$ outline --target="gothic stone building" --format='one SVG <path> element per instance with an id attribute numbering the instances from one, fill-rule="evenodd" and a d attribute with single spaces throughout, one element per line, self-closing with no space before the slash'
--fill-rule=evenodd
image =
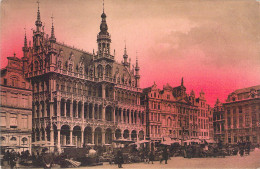
<path id="1" fill-rule="evenodd" d="M 186 92 L 186 88 L 183 84 L 183 78 L 181 84 L 181 85 L 177 87 L 172 87 L 168 84 L 165 85 L 162 90 L 158 88 L 156 84 L 143 90 L 143 95 L 142 100 L 146 106 L 147 116 L 147 132 L 150 138 L 154 142 L 158 142 L 162 140 L 166 140 L 167 138 L 183 140 L 183 141 L 193 139 L 209 139 L 209 118 L 208 114 L 211 113 L 208 111 L 209 105 L 206 104 L 203 91 L 200 93 L 200 97 L 196 98 L 193 89 L 189 96 Z"/>
<path id="2" fill-rule="evenodd" d="M 0 104 L 1 108 L 0 114 L 1 138 L 1 148 L 7 147 L 16 149 L 16 151 L 23 151 L 27 150 L 31 151 L 31 143 L 32 121 L 32 95 L 31 86 L 28 80 L 25 79 L 23 73 L 23 63 L 21 59 L 17 58 L 14 53 L 14 57 L 8 57 L 8 65 L 3 69 L 1 69 L 1 92 L 0 90 L 1 96 L 1 100 Z"/>
<path id="3" fill-rule="evenodd" d="M 56 41 L 53 24 L 52 22 L 51 37 L 44 33 L 40 16 L 39 5 L 35 24 L 36 28 L 33 32 L 33 44 L 28 46 L 26 36 L 23 49 L 24 53 L 23 62 L 25 68 L 25 77 L 31 81 L 33 94 L 32 111 L 33 118 L 32 123 L 32 142 L 44 140 L 50 141 L 52 145 L 56 145 L 58 148 L 69 145 L 75 145 L 78 147 L 88 144 L 102 145 L 109 144 L 115 139 L 144 140 L 146 133 L 146 118 L 144 108 L 140 103 L 141 89 L 139 85 L 140 80 L 138 61 L 136 59 L 136 65 L 132 68 L 128 58 L 126 47 L 123 57 L 123 63 L 116 62 L 110 48 L 111 40 L 106 21 L 106 15 L 103 10 L 101 17 L 100 31 L 97 36 L 97 42 L 98 48 L 97 52 L 89 53 L 63 44 Z"/>
<path id="4" fill-rule="evenodd" d="M 224 124 L 225 132 L 225 136 L 224 143 L 230 143 L 234 144 L 238 141 L 249 141 L 254 144 L 260 144 L 260 126 L 259 122 L 260 116 L 260 85 L 252 87 L 241 89 L 236 90 L 229 95 L 225 103 L 223 104 L 224 108 L 224 112 L 225 126 Z"/>

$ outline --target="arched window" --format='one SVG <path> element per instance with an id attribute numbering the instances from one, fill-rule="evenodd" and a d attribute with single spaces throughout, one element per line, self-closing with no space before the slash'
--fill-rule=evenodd
<path id="1" fill-rule="evenodd" d="M 23 144 L 26 144 L 28 140 L 26 137 L 23 137 L 22 140 Z"/>
<path id="2" fill-rule="evenodd" d="M 110 65 L 106 65 L 105 72 L 106 77 L 111 77 L 111 66 Z"/>
<path id="3" fill-rule="evenodd" d="M 98 75 L 98 77 L 103 77 L 103 69 L 102 65 L 98 65 L 97 69 Z"/>
<path id="4" fill-rule="evenodd" d="M 13 137 L 9 140 L 14 141 L 18 140 L 15 138 L 17 137 Z"/>
<path id="5" fill-rule="evenodd" d="M 38 62 L 36 60 L 34 63 L 35 70 L 38 70 Z"/>
<path id="6" fill-rule="evenodd" d="M 169 117 L 168 116 L 167 122 L 167 126 L 172 126 L 171 118 Z"/>
<path id="7" fill-rule="evenodd" d="M 4 142 L 5 141 L 5 137 L 2 136 L 1 138 L 1 142 Z"/>

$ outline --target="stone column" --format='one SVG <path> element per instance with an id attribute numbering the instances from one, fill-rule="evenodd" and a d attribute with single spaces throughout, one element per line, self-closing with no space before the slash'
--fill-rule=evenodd
<path id="1" fill-rule="evenodd" d="M 47 117 L 47 106 L 48 106 L 46 102 L 46 101 L 43 102 L 44 108 L 43 109 L 44 113 L 44 117 Z"/>
<path id="2" fill-rule="evenodd" d="M 58 101 L 57 99 L 57 116 L 60 117 L 61 115 L 61 101 L 60 100 Z"/>
<path id="3" fill-rule="evenodd" d="M 105 118 L 105 106 L 102 106 L 102 121 L 103 121 L 107 120 Z"/>
<path id="4" fill-rule="evenodd" d="M 86 109 L 87 107 L 86 112 L 86 119 L 89 119 L 89 105 L 90 104 L 86 103 Z M 85 112 L 85 109 L 84 110 Z"/>
<path id="5" fill-rule="evenodd" d="M 84 102 L 82 102 L 81 107 L 81 116 L 83 122 L 84 120 Z"/>
<path id="6" fill-rule="evenodd" d="M 49 102 L 50 110 L 50 118 L 52 118 L 54 114 L 54 102 Z"/>
<path id="7" fill-rule="evenodd" d="M 42 130 L 40 128 L 39 132 L 40 138 L 39 136 L 39 141 L 42 141 Z"/>
<path id="8" fill-rule="evenodd" d="M 116 92 L 117 91 L 113 90 L 113 99 L 116 100 Z"/>
<path id="9" fill-rule="evenodd" d="M 61 141 L 60 137 L 61 137 L 60 133 L 60 129 L 57 129 L 57 144 L 59 151 L 61 147 L 60 148 L 61 144 L 60 145 Z"/>
<path id="10" fill-rule="evenodd" d="M 96 144 L 94 142 L 95 138 L 94 140 L 95 134 L 93 130 L 92 132 L 92 144 Z"/>
<path id="11" fill-rule="evenodd" d="M 70 104 L 70 108 L 69 115 L 72 119 L 73 117 L 73 100 L 71 100 Z"/>
<path id="12" fill-rule="evenodd" d="M 102 98 L 106 98 L 106 94 L 105 96 L 106 93 L 105 92 L 105 86 L 106 88 L 105 84 L 102 84 Z"/>
<path id="13" fill-rule="evenodd" d="M 102 145 L 106 144 L 105 143 L 105 131 L 102 131 Z"/>
<path id="14" fill-rule="evenodd" d="M 41 119 L 42 115 L 42 105 L 40 101 L 39 103 L 39 116 Z"/>
<path id="15" fill-rule="evenodd" d="M 67 115 L 67 110 L 70 104 L 68 104 L 68 100 L 64 100 L 64 117 L 68 116 Z"/>
<path id="16" fill-rule="evenodd" d="M 70 129 L 70 145 L 72 145 L 72 141 L 73 133 L 72 135 L 73 130 Z"/>
<path id="17" fill-rule="evenodd" d="M 77 100 L 76 102 L 75 115 L 76 118 L 78 118 L 78 108 L 79 104 L 78 106 L 79 102 Z"/>
<path id="18" fill-rule="evenodd" d="M 51 127 L 50 132 L 50 140 L 52 147 L 54 144 L 54 131 Z"/>
<path id="19" fill-rule="evenodd" d="M 124 111 L 124 110 L 121 109 L 120 113 L 121 111 L 121 123 L 125 122 L 124 121 L 123 115 Z"/>
<path id="20" fill-rule="evenodd" d="M 116 113 L 115 115 L 116 111 L 115 113 L 115 108 L 113 108 L 113 122 L 115 125 L 116 121 Z"/>
<path id="21" fill-rule="evenodd" d="M 81 147 L 83 147 L 84 141 L 84 130 L 82 130 L 81 133 Z"/>
<path id="22" fill-rule="evenodd" d="M 132 112 L 133 111 L 129 110 L 129 124 L 132 124 Z"/>
<path id="23" fill-rule="evenodd" d="M 100 110 L 99 105 L 97 105 L 97 113 L 96 111 L 97 115 L 96 114 L 97 118 L 97 119 L 101 119 L 99 116 L 99 110 L 100 112 L 99 108 Z"/>
<path id="24" fill-rule="evenodd" d="M 44 131 L 44 140 L 47 141 L 47 132 L 45 128 Z"/>
<path id="25" fill-rule="evenodd" d="M 92 107 L 92 119 L 94 119 L 95 108 L 95 104 L 93 102 Z"/>

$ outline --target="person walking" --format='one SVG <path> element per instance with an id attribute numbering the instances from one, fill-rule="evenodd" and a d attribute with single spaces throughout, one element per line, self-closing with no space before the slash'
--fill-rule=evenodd
<path id="1" fill-rule="evenodd" d="M 154 157 L 154 152 L 151 150 L 149 153 L 149 158 L 148 165 L 151 161 L 153 165 Z"/>
<path id="2" fill-rule="evenodd" d="M 44 150 L 42 154 L 42 158 L 43 164 L 45 169 L 47 168 L 51 168 L 52 166 L 53 161 L 54 159 L 52 154 L 48 153 L 45 152 L 48 150 Z"/>
<path id="3" fill-rule="evenodd" d="M 118 165 L 118 168 L 123 168 L 122 165 L 124 161 L 122 152 L 120 149 L 117 153 L 116 157 L 116 161 Z"/>
<path id="4" fill-rule="evenodd" d="M 165 147 L 162 153 L 162 159 L 160 161 L 161 164 L 163 160 L 165 160 L 165 164 L 167 164 L 168 156 L 168 154 L 167 147 Z"/>
<path id="5" fill-rule="evenodd" d="M 16 165 L 16 155 L 13 149 L 10 154 L 10 159 L 9 157 L 10 163 L 10 168 L 13 169 Z"/>

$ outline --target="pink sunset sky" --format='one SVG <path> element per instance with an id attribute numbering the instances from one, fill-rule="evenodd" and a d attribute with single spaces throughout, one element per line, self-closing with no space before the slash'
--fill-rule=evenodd
<path id="1" fill-rule="evenodd" d="M 188 0 L 184 1 L 178 0 L 105 0 L 105 12 L 107 16 L 108 30 L 111 35 L 112 41 L 111 48 L 116 50 L 116 60 L 120 62 L 123 58 L 123 50 L 126 42 L 128 54 L 134 65 L 137 52 L 141 69 L 141 87 L 149 87 L 155 82 L 161 89 L 167 82 L 172 86 L 180 85 L 182 76 L 188 93 L 193 89 L 197 96 L 202 88 L 210 105 L 214 105 L 217 98 L 224 102 L 228 94 L 237 89 L 253 86 L 260 85 L 260 53 L 259 49 L 260 27 L 260 12 L 259 3 L 255 0 Z M 41 19 L 45 26 L 45 32 L 50 34 L 52 12 L 54 17 L 55 34 L 58 41 L 89 52 L 97 49 L 96 38 L 101 20 L 102 6 L 102 0 L 41 0 L 40 5 Z M 27 39 L 32 41 L 32 32 L 31 28 L 35 28 L 37 5 L 36 0 L 2 0 L 1 5 L 1 68 L 5 67 L 7 63 L 6 58 L 15 52 L 18 57 L 22 58 L 22 50 L 25 28 L 27 33 Z"/>

